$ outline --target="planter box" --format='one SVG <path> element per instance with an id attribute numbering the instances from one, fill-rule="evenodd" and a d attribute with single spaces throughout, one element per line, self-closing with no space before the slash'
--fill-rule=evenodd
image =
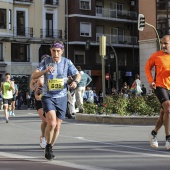
<path id="1" fill-rule="evenodd" d="M 86 114 L 76 113 L 75 118 L 75 120 L 88 122 L 101 123 L 105 123 L 118 124 L 122 124 L 139 125 L 155 125 L 156 121 L 158 120 L 158 116 L 153 116 L 155 117 L 151 116 L 112 116 L 100 115 L 90 114 Z"/>

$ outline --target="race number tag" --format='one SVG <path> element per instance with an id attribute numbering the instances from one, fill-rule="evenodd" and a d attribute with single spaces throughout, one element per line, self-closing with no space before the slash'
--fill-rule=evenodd
<path id="1" fill-rule="evenodd" d="M 48 87 L 49 91 L 55 91 L 64 89 L 64 79 L 49 79 L 48 82 Z"/>

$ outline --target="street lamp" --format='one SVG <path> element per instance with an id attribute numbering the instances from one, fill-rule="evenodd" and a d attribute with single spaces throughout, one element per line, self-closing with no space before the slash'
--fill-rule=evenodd
<path id="1" fill-rule="evenodd" d="M 112 61 L 114 58 L 114 54 L 108 54 L 105 59 L 108 61 L 106 62 L 108 67 L 108 72 L 109 76 L 108 83 L 108 92 L 110 95 L 110 90 L 111 90 L 110 86 L 111 74 L 111 65 Z"/>
<path id="2" fill-rule="evenodd" d="M 109 44 L 113 51 L 112 59 L 113 58 L 115 57 L 116 67 L 116 88 L 118 91 L 118 79 L 119 81 L 118 76 L 118 59 L 117 54 L 114 48 L 111 44 Z"/>

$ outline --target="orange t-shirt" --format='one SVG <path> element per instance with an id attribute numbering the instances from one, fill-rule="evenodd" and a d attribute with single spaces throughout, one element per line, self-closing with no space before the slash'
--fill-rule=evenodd
<path id="1" fill-rule="evenodd" d="M 149 83 L 155 82 L 156 84 L 156 86 L 165 88 L 169 90 L 170 90 L 170 54 L 163 53 L 163 51 L 159 51 L 155 53 L 151 55 L 151 56 L 148 60 L 145 66 L 145 72 L 147 79 Z M 152 73 L 151 71 L 154 66 L 155 68 L 155 76 L 153 79 Z"/>

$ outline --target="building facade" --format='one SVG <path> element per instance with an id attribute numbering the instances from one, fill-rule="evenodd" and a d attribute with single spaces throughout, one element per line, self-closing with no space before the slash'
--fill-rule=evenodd
<path id="1" fill-rule="evenodd" d="M 82 68 L 84 70 L 90 74 L 93 80 L 91 84 L 92 88 L 98 91 L 101 89 L 102 84 L 101 57 L 99 54 L 99 37 L 105 34 L 106 38 L 106 43 L 107 45 L 106 50 L 105 67 L 106 73 L 110 73 L 110 81 L 106 79 L 106 87 L 110 88 L 112 87 L 116 87 L 116 79 L 115 74 L 117 66 L 118 68 L 118 85 L 120 90 L 122 83 L 126 81 L 130 86 L 134 80 L 135 74 L 139 74 L 139 56 L 138 33 L 137 27 L 138 5 L 138 1 L 136 0 L 71 0 L 66 0 L 66 56 L 73 61 L 75 65 L 80 65 Z M 115 56 L 113 52 L 113 48 L 115 49 L 118 59 L 117 64 L 115 60 Z"/>
<path id="2" fill-rule="evenodd" d="M 30 76 L 37 66 L 43 54 L 50 54 L 49 48 L 52 41 L 59 39 L 64 39 L 65 23 L 65 1 L 60 0 L 0 0 L 0 78 L 2 79 L 7 71 L 15 78 L 15 82 L 19 85 L 19 89 L 25 91 L 29 90 Z"/>

